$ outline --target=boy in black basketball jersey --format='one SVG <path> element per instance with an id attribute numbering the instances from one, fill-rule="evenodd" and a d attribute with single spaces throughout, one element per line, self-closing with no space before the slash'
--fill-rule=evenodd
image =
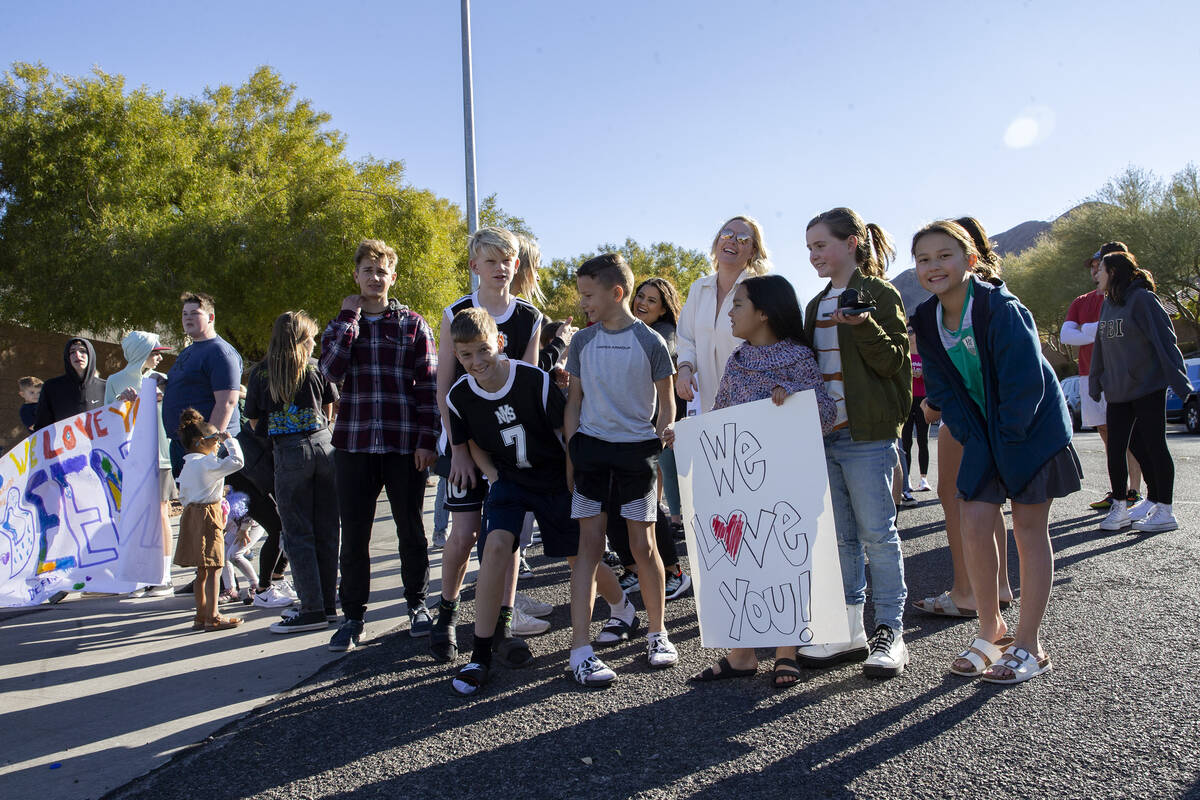
<path id="1" fill-rule="evenodd" d="M 438 401 L 445 432 L 449 434 L 449 422 L 445 399 L 453 383 L 465 373 L 456 359 L 449 331 L 455 314 L 470 308 L 482 308 L 493 318 L 497 329 L 499 351 L 510 359 L 537 363 L 540 341 L 541 313 L 528 302 L 513 295 L 510 289 L 518 264 L 519 242 L 511 232 L 497 227 L 483 227 L 471 236 L 468 244 L 471 270 L 479 279 L 478 290 L 460 298 L 446 308 L 442 320 L 439 353 L 447 366 L 438 373 Z M 458 654 L 455 627 L 460 589 L 465 578 L 471 551 L 475 547 L 481 523 L 481 511 L 488 488 L 465 445 L 442 441 L 439 445 L 439 473 L 447 477 L 446 510 L 451 512 L 451 529 L 443 550 L 441 597 L 430 640 L 431 653 L 439 660 L 453 662 Z M 548 630 L 549 623 L 514 612 L 518 561 L 513 556 L 511 575 L 506 578 L 502 612 L 506 626 L 514 626 L 518 634 L 533 635 Z"/>
<path id="2" fill-rule="evenodd" d="M 567 490 L 565 449 L 561 437 L 565 400 L 547 373 L 534 366 L 505 358 L 500 351 L 496 323 L 484 309 L 472 308 L 457 313 L 450 327 L 455 354 L 465 371 L 446 396 L 451 442 L 467 447 L 475 463 L 491 485 L 483 508 L 483 553 L 476 586 L 475 648 L 469 663 L 457 672 L 451 687 L 460 695 L 474 695 L 487 680 L 494 652 L 505 665 L 522 666 L 532 658 L 526 643 L 496 628 L 507 576 L 526 513 L 533 513 L 541 531 L 545 554 L 574 562 L 578 544 L 578 525 L 570 517 L 571 494 Z M 625 619 L 630 630 L 638 625 L 634 609 L 625 597 L 611 571 L 602 570 L 597 580 L 601 594 L 609 601 L 612 617 Z M 612 678 L 592 682 L 592 686 L 606 685 Z"/>

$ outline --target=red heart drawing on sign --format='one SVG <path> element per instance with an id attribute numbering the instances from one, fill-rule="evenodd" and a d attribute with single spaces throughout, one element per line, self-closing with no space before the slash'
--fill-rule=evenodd
<path id="1" fill-rule="evenodd" d="M 713 536 L 724 548 L 731 562 L 736 565 L 738 554 L 744 533 L 745 515 L 740 509 L 730 512 L 728 519 L 724 518 L 719 515 L 713 515 L 710 521 L 710 526 Z"/>

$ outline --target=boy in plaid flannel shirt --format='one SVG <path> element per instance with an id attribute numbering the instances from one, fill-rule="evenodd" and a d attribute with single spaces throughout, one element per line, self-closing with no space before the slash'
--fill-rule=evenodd
<path id="1" fill-rule="evenodd" d="M 347 296 L 338 315 L 323 332 L 320 368 L 325 377 L 341 386 L 341 400 L 333 434 L 337 492 L 341 522 L 340 581 L 339 595 L 345 619 L 328 645 L 334 651 L 352 650 L 362 636 L 370 582 L 370 538 L 379 492 L 386 488 L 398 537 L 402 578 L 410 619 L 410 636 L 429 636 L 431 620 L 425 604 L 428 582 L 427 544 L 421 517 L 427 468 L 433 466 L 439 418 L 436 397 L 437 343 L 424 318 L 386 295 L 396 280 L 396 252 L 380 240 L 365 240 L 356 248 L 353 277 L 362 294 Z"/>

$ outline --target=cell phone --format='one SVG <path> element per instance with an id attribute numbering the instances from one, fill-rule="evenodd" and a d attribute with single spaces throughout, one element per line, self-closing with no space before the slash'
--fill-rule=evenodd
<path id="1" fill-rule="evenodd" d="M 856 316 L 864 313 L 876 311 L 876 306 L 864 306 L 866 307 L 843 308 L 837 309 L 847 316 Z"/>

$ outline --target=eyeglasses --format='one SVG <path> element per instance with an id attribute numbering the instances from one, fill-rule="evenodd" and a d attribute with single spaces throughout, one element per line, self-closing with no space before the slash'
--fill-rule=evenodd
<path id="1" fill-rule="evenodd" d="M 718 239 L 723 242 L 728 242 L 734 240 L 740 245 L 749 244 L 753 239 L 752 234 L 739 233 L 727 229 L 720 232 Z"/>

